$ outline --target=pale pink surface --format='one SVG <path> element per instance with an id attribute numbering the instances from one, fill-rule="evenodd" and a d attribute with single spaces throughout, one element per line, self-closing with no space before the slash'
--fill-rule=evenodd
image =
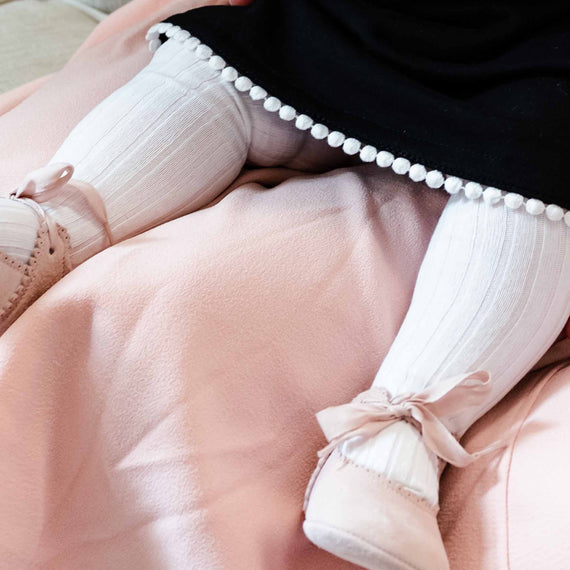
<path id="1" fill-rule="evenodd" d="M 530 373 L 509 395 L 471 427 L 462 440 L 467 449 L 480 449 L 513 428 L 518 433 L 512 445 L 496 457 L 482 458 L 467 469 L 447 468 L 442 478 L 442 500 L 439 520 L 453 570 L 484 570 L 488 568 L 507 568 L 511 570 L 530 570 L 536 568 L 567 570 L 570 557 L 570 494 L 567 487 L 570 459 L 568 454 L 570 391 L 570 375 L 567 346 L 564 346 L 565 359 Z"/>
<path id="2" fill-rule="evenodd" d="M 351 397 L 369 384 L 405 313 L 424 248 L 445 200 L 444 194 L 406 187 L 397 176 L 365 166 L 316 177 L 294 178 L 270 189 L 251 183 L 238 187 L 213 205 L 107 250 L 73 271 L 35 304 L 0 340 L 0 458 L 0 503 L 8 514 L 0 520 L 0 557 L 16 569 L 29 563 L 48 568 L 121 568 L 126 561 L 138 568 L 177 567 L 216 568 L 340 568 L 349 566 L 310 546 L 300 528 L 303 491 L 323 441 L 313 412 Z M 399 231 L 403 222 L 414 231 Z"/>
<path id="3" fill-rule="evenodd" d="M 508 514 L 510 523 L 510 563 L 513 570 L 544 567 L 560 569 L 568 568 L 570 564 L 570 493 L 567 488 L 570 471 L 570 456 L 568 443 L 570 439 L 570 422 L 567 417 L 570 406 L 570 372 L 567 368 L 541 383 L 540 390 L 536 395 L 536 401 L 522 430 L 512 460 L 508 501 Z M 544 540 L 540 548 L 535 540 L 529 541 L 530 532 Z"/>
<path id="4" fill-rule="evenodd" d="M 446 196 L 367 165 L 318 177 L 289 178 L 293 173 L 277 169 L 248 173 L 211 206 L 105 251 L 71 273 L 32 307 L 0 341 L 0 568 L 129 568 L 336 569 L 353 567 L 313 548 L 300 533 L 302 495 L 323 440 L 313 413 L 331 404 L 344 402 L 369 385 L 405 314 L 422 257 Z M 483 458 L 467 469 L 449 469 L 443 474 L 441 523 L 453 570 L 567 568 L 570 495 L 566 490 L 569 392 L 568 369 L 551 376 L 548 368 L 529 375 L 511 394 L 467 432 L 463 442 L 470 449 L 479 449 L 513 426 L 523 426 L 514 447 L 495 458 Z M 16 109 L 0 117 L 0 188 L 7 191 L 27 170 L 43 165 L 72 126 L 98 101 L 137 72 L 150 57 L 141 38 L 149 22 L 156 21 L 156 3 L 136 0 L 95 31 L 79 56 Z M 559 342 L 554 358 L 568 357 L 568 347 Z"/>
<path id="5" fill-rule="evenodd" d="M 9 91 L 0 94 L 0 115 L 4 114 L 11 110 L 40 88 L 45 83 L 53 76 L 51 75 L 45 75 Z"/>

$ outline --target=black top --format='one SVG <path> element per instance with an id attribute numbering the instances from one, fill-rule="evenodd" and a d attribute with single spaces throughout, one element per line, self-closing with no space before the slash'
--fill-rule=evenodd
<path id="1" fill-rule="evenodd" d="M 165 20 L 188 30 L 244 75 L 276 97 L 319 122 L 368 144 L 449 174 L 570 208 L 570 194 L 566 172 L 570 156 L 570 2 L 485 1 L 329 0 L 256 0 L 248 7 L 213 6 L 196 9 Z"/>

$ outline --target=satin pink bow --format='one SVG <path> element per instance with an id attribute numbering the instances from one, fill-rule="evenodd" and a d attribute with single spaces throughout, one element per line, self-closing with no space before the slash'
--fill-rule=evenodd
<path id="1" fill-rule="evenodd" d="M 349 403 L 324 409 L 315 415 L 329 443 L 318 452 L 319 461 L 307 489 L 304 508 L 306 507 L 312 484 L 330 453 L 343 442 L 356 436 L 367 439 L 376 435 L 396 421 L 405 420 L 415 426 L 420 432 L 427 447 L 447 462 L 459 467 L 465 467 L 482 456 L 507 446 L 509 437 L 502 438 L 482 450 L 471 453 L 466 451 L 439 418 L 454 415 L 464 409 L 482 404 L 491 390 L 490 377 L 486 371 L 480 370 L 445 379 L 417 393 L 410 392 L 392 397 L 386 389 L 379 387 L 374 387 L 359 394 Z"/>
<path id="2" fill-rule="evenodd" d="M 13 199 L 18 199 L 24 201 L 33 208 L 46 223 L 48 230 L 52 247 L 56 247 L 57 242 L 55 238 L 57 231 L 57 225 L 38 204 L 53 197 L 56 192 L 64 187 L 69 186 L 82 193 L 96 218 L 102 224 L 111 246 L 114 242 L 108 221 L 105 205 L 101 197 L 92 185 L 80 180 L 72 179 L 74 168 L 70 163 L 54 163 L 31 172 L 20 186 L 8 195 Z"/>

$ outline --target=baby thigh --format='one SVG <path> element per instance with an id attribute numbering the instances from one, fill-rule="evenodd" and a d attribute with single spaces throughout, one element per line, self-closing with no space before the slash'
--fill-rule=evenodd
<path id="1" fill-rule="evenodd" d="M 358 157 L 351 157 L 344 153 L 341 148 L 333 148 L 328 144 L 326 139 L 317 139 L 311 135 L 311 129 L 301 130 L 295 126 L 296 120 L 285 120 L 280 117 L 278 112 L 272 112 L 265 109 L 262 100 L 253 101 L 248 95 L 243 94 L 244 102 L 250 122 L 251 127 L 250 144 L 248 154 L 248 161 L 254 165 L 263 167 L 282 166 L 308 172 L 321 172 L 351 165 L 360 164 Z"/>

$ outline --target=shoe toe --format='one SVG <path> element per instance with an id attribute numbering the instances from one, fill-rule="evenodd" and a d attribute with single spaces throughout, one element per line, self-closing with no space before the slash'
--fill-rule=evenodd
<path id="1" fill-rule="evenodd" d="M 371 570 L 449 570 L 449 564 L 437 522 L 438 505 L 431 505 L 426 500 L 394 481 L 357 464 L 343 456 L 335 449 L 324 464 L 313 485 L 307 504 L 303 529 L 306 536 L 315 545 L 341 558 Z"/>

